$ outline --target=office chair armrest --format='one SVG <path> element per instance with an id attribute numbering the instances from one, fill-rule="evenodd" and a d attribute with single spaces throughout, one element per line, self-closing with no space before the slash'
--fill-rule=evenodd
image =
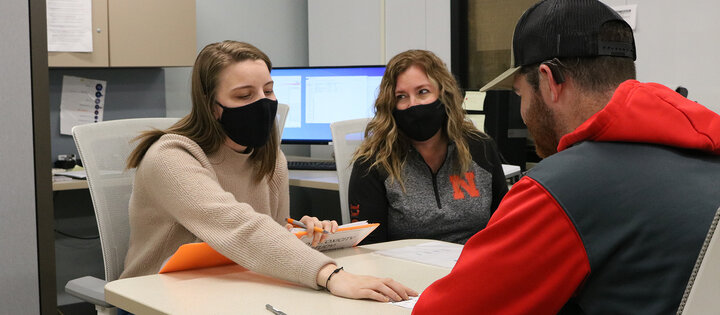
<path id="1" fill-rule="evenodd" d="M 113 307 L 105 301 L 104 286 L 108 283 L 104 280 L 89 276 L 75 279 L 68 281 L 65 287 L 65 291 L 71 295 L 93 304 L 104 307 Z"/>

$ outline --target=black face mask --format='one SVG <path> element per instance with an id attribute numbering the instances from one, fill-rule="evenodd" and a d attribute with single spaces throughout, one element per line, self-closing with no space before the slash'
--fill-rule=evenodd
<path id="1" fill-rule="evenodd" d="M 414 140 L 419 141 L 423 141 L 427 140 L 437 133 L 443 127 L 447 117 L 443 104 L 438 97 L 437 101 L 428 104 L 412 106 L 404 110 L 393 109 L 393 116 L 398 127 L 405 135 Z"/>
<path id="2" fill-rule="evenodd" d="M 232 108 L 228 108 L 217 102 L 216 103 L 224 109 L 219 121 L 229 138 L 236 143 L 240 145 L 255 148 L 263 146 L 267 141 L 274 124 L 276 116 L 278 101 L 264 98 L 244 106 Z"/>

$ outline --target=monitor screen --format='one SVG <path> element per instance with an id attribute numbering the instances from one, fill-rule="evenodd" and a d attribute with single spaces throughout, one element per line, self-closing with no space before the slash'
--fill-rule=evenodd
<path id="1" fill-rule="evenodd" d="M 381 80 L 385 70 L 385 66 L 358 66 L 356 67 L 313 67 L 291 68 L 273 68 L 271 74 L 274 84 L 274 89 L 278 102 L 289 105 L 289 112 L 286 119 L 282 136 L 282 143 L 312 144 L 327 143 L 331 141 L 330 123 L 337 121 L 372 117 L 374 113 L 374 103 L 377 97 Z"/>

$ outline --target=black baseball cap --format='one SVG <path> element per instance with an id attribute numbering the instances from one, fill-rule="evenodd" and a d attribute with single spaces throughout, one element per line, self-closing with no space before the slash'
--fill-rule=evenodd
<path id="1" fill-rule="evenodd" d="M 514 74 L 523 66 L 535 64 L 550 60 L 554 58 L 575 57 L 615 56 L 636 59 L 635 44 L 633 39 L 627 42 L 607 41 L 600 40 L 599 34 L 604 24 L 611 21 L 620 21 L 632 32 L 630 27 L 614 10 L 597 0 L 543 0 L 530 7 L 519 19 L 513 35 L 512 50 L 512 67 L 480 89 L 482 91 L 512 88 Z"/>

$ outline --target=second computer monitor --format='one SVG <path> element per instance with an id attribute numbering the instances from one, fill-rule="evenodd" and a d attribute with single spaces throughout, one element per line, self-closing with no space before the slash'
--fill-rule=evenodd
<path id="1" fill-rule="evenodd" d="M 385 70 L 385 66 L 355 66 L 351 67 L 323 67 L 273 68 L 271 74 L 274 84 L 274 91 L 279 103 L 288 104 L 290 109 L 286 119 L 282 139 L 284 143 L 297 143 L 314 144 L 327 143 L 331 141 L 331 132 L 329 126 L 332 122 L 352 119 L 373 117 L 374 113 L 374 103 L 378 95 L 380 82 Z"/>

